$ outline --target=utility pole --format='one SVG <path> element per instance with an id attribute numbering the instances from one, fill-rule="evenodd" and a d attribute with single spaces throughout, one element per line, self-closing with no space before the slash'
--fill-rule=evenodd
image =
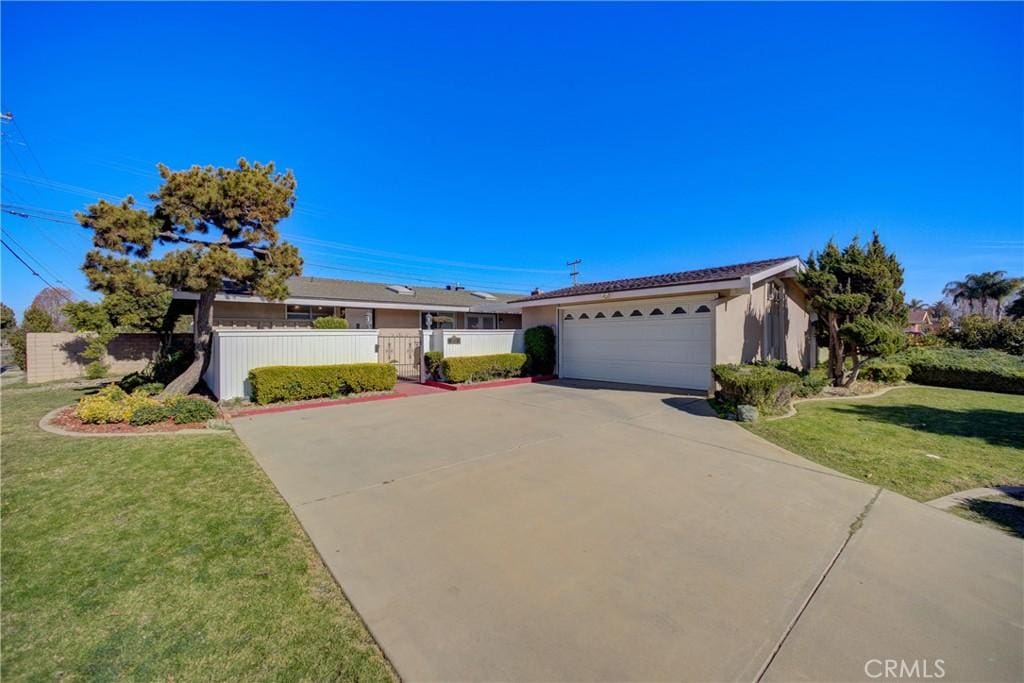
<path id="1" fill-rule="evenodd" d="M 582 263 L 582 259 L 577 259 L 566 263 L 566 265 L 572 269 L 569 275 L 572 281 L 572 285 L 575 286 L 578 284 L 578 278 L 579 274 L 577 266 Z"/>

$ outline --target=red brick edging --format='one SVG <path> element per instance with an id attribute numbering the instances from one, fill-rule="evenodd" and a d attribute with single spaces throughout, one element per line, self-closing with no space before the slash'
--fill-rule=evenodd
<path id="1" fill-rule="evenodd" d="M 405 398 L 406 394 L 396 393 L 330 400 L 279 406 L 271 406 L 244 410 L 230 414 L 231 419 L 240 417 L 293 411 L 359 403 Z"/>
<path id="2" fill-rule="evenodd" d="M 427 386 L 453 391 L 480 389 L 515 385 L 546 381 L 557 379 L 557 375 L 539 375 L 534 376 L 495 380 L 477 383 L 461 384 L 443 382 L 432 380 L 428 380 L 423 383 Z"/>

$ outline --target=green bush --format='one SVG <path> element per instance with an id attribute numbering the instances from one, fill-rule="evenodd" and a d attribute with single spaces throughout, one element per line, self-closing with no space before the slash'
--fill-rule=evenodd
<path id="1" fill-rule="evenodd" d="M 994 349 L 1020 356 L 1024 354 L 1024 320 L 1015 320 L 1007 319 L 996 321 L 980 315 L 968 315 L 961 319 L 956 327 L 950 326 L 941 331 L 941 336 L 949 343 L 967 349 Z"/>
<path id="2" fill-rule="evenodd" d="M 524 334 L 524 349 L 529 361 L 529 373 L 537 375 L 548 375 L 553 373 L 555 365 L 555 337 L 553 329 L 548 326 L 536 326 L 526 330 Z"/>
<path id="3" fill-rule="evenodd" d="M 141 406 L 134 411 L 130 419 L 130 424 L 137 426 L 141 426 L 153 424 L 165 421 L 171 417 L 171 411 L 169 407 L 163 404 L 158 404 L 146 405 Z"/>
<path id="4" fill-rule="evenodd" d="M 713 376 L 722 388 L 720 394 L 725 401 L 741 405 L 754 405 L 763 413 L 777 412 L 786 407 L 802 383 L 802 378 L 794 372 L 769 365 L 747 365 L 725 364 L 712 367 Z"/>
<path id="5" fill-rule="evenodd" d="M 904 382 L 911 373 L 911 367 L 903 363 L 892 361 L 887 358 L 883 359 L 879 358 L 870 360 L 863 365 L 860 371 L 860 377 L 868 380 L 885 384 L 898 384 Z"/>
<path id="6" fill-rule="evenodd" d="M 908 365 L 911 370 L 908 380 L 920 384 L 1005 393 L 1024 394 L 1024 359 L 1007 353 L 991 349 L 972 350 L 950 347 L 912 348 L 904 352 L 887 357 L 886 361 Z"/>
<path id="7" fill-rule="evenodd" d="M 393 389 L 397 380 L 396 366 L 389 364 L 365 363 L 354 364 L 311 366 L 273 366 L 252 369 L 248 375 L 251 397 L 254 402 L 262 405 L 274 402 L 304 400 L 327 397 L 348 393 L 357 393 L 369 391 L 388 391 Z"/>
<path id="8" fill-rule="evenodd" d="M 827 385 L 829 384 L 830 380 L 826 366 L 822 365 L 814 368 L 808 371 L 802 371 L 798 373 L 801 378 L 801 384 L 795 389 L 795 394 L 802 398 L 806 398 L 814 396 L 822 392 Z"/>
<path id="9" fill-rule="evenodd" d="M 316 329 L 348 329 L 349 326 L 347 320 L 343 318 L 334 316 L 326 316 L 324 317 L 313 319 L 313 327 Z"/>
<path id="10" fill-rule="evenodd" d="M 87 364 L 84 370 L 85 377 L 88 379 L 99 379 L 105 377 L 107 374 L 108 368 L 100 361 L 96 360 Z"/>
<path id="11" fill-rule="evenodd" d="M 509 353 L 478 356 L 446 357 L 442 360 L 442 367 L 444 375 L 447 381 L 455 383 L 476 382 L 502 378 L 522 376 L 527 360 L 527 355 L 523 353 Z"/>
<path id="12" fill-rule="evenodd" d="M 429 351 L 424 354 L 425 371 L 428 377 L 432 379 L 440 379 L 443 359 L 443 352 L 439 351 Z"/>
<path id="13" fill-rule="evenodd" d="M 206 421 L 218 417 L 218 412 L 214 403 L 204 398 L 193 396 L 176 396 L 168 399 L 162 406 L 168 413 L 176 424 L 189 424 Z"/>

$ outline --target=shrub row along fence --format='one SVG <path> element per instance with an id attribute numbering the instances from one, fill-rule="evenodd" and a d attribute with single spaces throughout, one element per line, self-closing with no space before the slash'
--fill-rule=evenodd
<path id="1" fill-rule="evenodd" d="M 378 330 L 328 329 L 254 329 L 216 330 L 213 337 L 211 360 L 203 379 L 216 397 L 222 400 L 254 396 L 250 372 L 255 369 L 282 366 L 324 366 L 377 363 L 381 361 L 378 351 Z M 438 350 L 447 358 L 523 352 L 524 336 L 523 330 L 426 330 L 421 333 L 422 350 L 416 360 L 421 361 L 422 351 Z"/>

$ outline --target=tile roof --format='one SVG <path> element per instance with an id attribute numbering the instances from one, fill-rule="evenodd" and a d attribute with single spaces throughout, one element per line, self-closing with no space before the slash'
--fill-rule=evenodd
<path id="1" fill-rule="evenodd" d="M 469 307 L 490 303 L 501 303 L 524 296 L 516 293 L 501 293 L 471 288 L 460 290 L 450 290 L 445 288 L 427 287 L 410 284 L 406 285 L 414 294 L 400 294 L 387 288 L 401 283 L 387 283 L 304 276 L 288 278 L 289 298 L 300 298 L 353 301 L 372 303 L 405 303 L 417 305 L 436 305 Z M 486 299 L 473 295 L 474 291 L 487 292 L 494 296 L 494 299 Z M 237 294 L 247 294 L 247 292 L 225 286 L 225 292 Z"/>
<path id="2" fill-rule="evenodd" d="M 754 274 L 798 257 L 788 256 L 738 264 L 649 276 L 581 284 L 542 293 L 513 301 L 531 301 L 562 297 L 615 292 L 689 284 L 706 283 L 736 279 L 745 276 Z"/>

